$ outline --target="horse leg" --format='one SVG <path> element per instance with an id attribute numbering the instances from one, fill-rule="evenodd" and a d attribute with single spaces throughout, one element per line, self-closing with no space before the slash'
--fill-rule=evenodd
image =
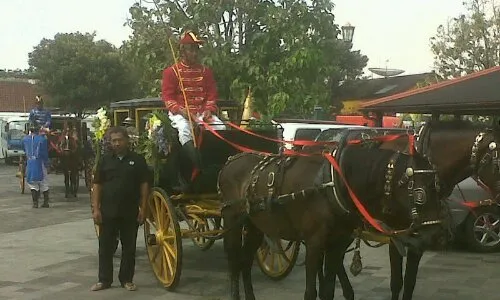
<path id="1" fill-rule="evenodd" d="M 412 250 L 411 247 L 408 251 L 407 258 L 405 273 L 403 295 L 402 300 L 411 300 L 413 295 L 414 289 L 415 288 L 419 264 L 423 255 L 423 252 L 416 250 Z"/>
<path id="2" fill-rule="evenodd" d="M 223 242 L 226 255 L 227 256 L 230 281 L 230 300 L 240 300 L 239 285 L 239 277 L 241 269 L 240 259 L 242 250 L 242 238 L 243 226 L 237 224 L 238 220 L 238 214 L 231 213 L 230 215 L 223 211 L 224 224 L 224 228 L 226 231 Z"/>
<path id="3" fill-rule="evenodd" d="M 343 293 L 344 298 L 349 300 L 354 299 L 354 292 L 349 278 L 346 271 L 345 267 L 343 263 L 345 255 L 345 253 L 344 253 L 340 264 L 337 269 L 337 274 Z"/>
<path id="4" fill-rule="evenodd" d="M 391 300 L 399 300 L 400 293 L 403 286 L 403 279 L 402 270 L 403 258 L 400 254 L 396 247 L 391 243 L 389 245 L 389 251 L 391 270 L 391 279 L 390 284 L 392 296 L 391 295 Z"/>
<path id="5" fill-rule="evenodd" d="M 352 242 L 352 238 L 349 236 L 342 236 L 344 237 L 329 241 L 326 248 L 325 263 L 325 274 L 323 288 L 320 286 L 320 300 L 327 300 L 334 299 L 336 274 L 338 276 L 342 286 L 344 298 L 348 300 L 354 300 L 354 292 L 344 267 L 343 263 L 346 249 Z"/>
<path id="6" fill-rule="evenodd" d="M 74 197 L 77 197 L 77 188 L 78 168 L 74 167 L 76 168 L 72 168 L 71 173 L 71 191 Z"/>
<path id="7" fill-rule="evenodd" d="M 64 175 L 65 193 L 65 198 L 68 198 L 69 194 L 70 184 L 70 178 L 69 169 L 68 171 L 65 167 L 63 171 Z"/>
<path id="8" fill-rule="evenodd" d="M 318 263 L 318 272 L 317 276 L 318 282 L 318 291 L 319 295 L 321 295 L 325 292 L 323 292 L 325 285 L 325 280 L 324 269 L 323 267 L 325 263 L 325 253 L 322 253 L 324 254 L 320 256 Z"/>
<path id="9" fill-rule="evenodd" d="M 261 245 L 263 240 L 263 233 L 258 229 L 249 221 L 246 228 L 246 234 L 244 238 L 242 253 L 242 277 L 245 294 L 245 300 L 255 300 L 254 290 L 253 289 L 251 273 L 252 269 L 252 265 L 255 257 L 255 254 Z"/>
<path id="10" fill-rule="evenodd" d="M 306 241 L 306 257 L 305 261 L 306 273 L 306 287 L 304 295 L 304 300 L 316 300 L 318 294 L 316 288 L 316 279 L 320 267 L 319 263 L 324 255 L 324 242 L 326 238 L 321 239 L 316 237 L 317 238 L 311 238 Z"/>

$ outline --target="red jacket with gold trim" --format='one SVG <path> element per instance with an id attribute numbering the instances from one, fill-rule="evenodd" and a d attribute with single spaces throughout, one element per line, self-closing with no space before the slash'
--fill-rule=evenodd
<path id="1" fill-rule="evenodd" d="M 189 107 L 190 113 L 202 113 L 207 110 L 216 113 L 217 109 L 216 103 L 217 95 L 217 89 L 215 80 L 212 71 L 205 66 L 201 65 L 188 66 L 181 62 L 167 68 L 163 71 L 162 86 L 162 98 L 165 103 L 167 109 L 174 114 L 178 113 L 180 109 L 185 108 L 185 102 L 181 87 L 180 80 L 184 89 Z"/>

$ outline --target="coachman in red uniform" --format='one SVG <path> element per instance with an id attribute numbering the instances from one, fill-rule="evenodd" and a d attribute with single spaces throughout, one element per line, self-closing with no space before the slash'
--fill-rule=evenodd
<path id="1" fill-rule="evenodd" d="M 197 38 L 193 32 L 187 31 L 180 41 L 180 61 L 176 64 L 170 66 L 163 71 L 162 88 L 162 98 L 169 112 L 169 116 L 173 127 L 177 129 L 179 134 L 179 140 L 184 150 L 192 162 L 195 169 L 200 171 L 201 163 L 197 150 L 194 146 L 188 114 L 190 114 L 192 122 L 202 120 L 207 123 L 217 130 L 224 130 L 225 126 L 215 114 L 217 111 L 217 96 L 218 98 L 216 83 L 211 69 L 199 63 L 199 47 L 203 42 Z M 189 106 L 186 108 L 186 101 Z"/>

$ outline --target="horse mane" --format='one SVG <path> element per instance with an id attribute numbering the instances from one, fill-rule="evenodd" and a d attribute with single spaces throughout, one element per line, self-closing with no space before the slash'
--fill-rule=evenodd
<path id="1" fill-rule="evenodd" d="M 391 158 L 396 151 L 370 147 L 370 148 L 359 146 L 351 146 L 343 150 L 345 157 L 341 159 L 342 161 L 343 169 L 348 167 L 349 168 L 344 170 L 347 176 L 352 177 L 347 179 L 349 183 L 352 180 L 363 186 L 367 184 L 371 184 L 378 187 L 375 189 L 383 188 L 385 180 L 384 178 L 390 158 Z M 406 169 L 406 164 L 409 158 L 405 154 L 401 153 L 394 166 L 397 176 Z"/>

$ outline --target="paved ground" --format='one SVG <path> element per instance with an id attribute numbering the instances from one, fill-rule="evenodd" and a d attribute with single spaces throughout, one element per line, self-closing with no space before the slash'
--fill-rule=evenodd
<path id="1" fill-rule="evenodd" d="M 140 289 L 134 293 L 116 287 L 106 291 L 90 293 L 89 288 L 96 280 L 97 260 L 97 244 L 89 210 L 89 198 L 83 186 L 77 199 L 67 200 L 63 196 L 62 176 L 51 174 L 52 192 L 52 203 L 49 209 L 32 209 L 29 194 L 21 195 L 14 175 L 16 168 L 0 164 L 0 256 L 0 299 L 51 299 L 55 300 L 104 299 L 147 299 L 208 300 L 225 299 L 227 287 L 226 263 L 220 242 L 207 252 L 202 252 L 192 246 L 190 241 L 185 241 L 183 272 L 180 285 L 176 293 L 168 292 L 157 284 L 145 255 L 142 234 L 138 242 L 138 254 L 135 280 Z M 420 271 L 414 300 L 441 300 L 500 299 L 498 288 L 500 284 L 500 254 L 478 254 L 455 251 L 442 253 L 428 252 L 424 257 Z M 387 248 L 371 249 L 362 247 L 364 271 L 352 280 L 356 293 L 356 299 L 389 299 L 389 274 Z M 256 267 L 254 271 L 254 285 L 258 299 L 288 300 L 302 298 L 304 283 L 304 268 L 299 266 L 287 278 L 279 282 L 269 281 Z M 337 299 L 341 298 L 341 290 L 337 288 Z M 346 263 L 350 263 L 351 255 L 347 256 Z M 117 257 L 115 264 L 117 270 L 119 261 Z"/>

